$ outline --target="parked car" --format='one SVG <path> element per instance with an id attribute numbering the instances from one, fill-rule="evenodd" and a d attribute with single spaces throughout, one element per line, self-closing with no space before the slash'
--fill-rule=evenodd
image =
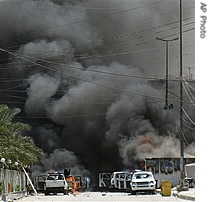
<path id="1" fill-rule="evenodd" d="M 134 172 L 131 178 L 130 186 L 131 192 L 132 194 L 136 194 L 138 192 L 145 192 L 156 193 L 156 182 L 153 176 L 152 172 L 142 171 L 138 171 L 140 172 Z"/>
<path id="2" fill-rule="evenodd" d="M 45 193 L 45 195 L 48 195 L 50 193 L 56 194 L 59 193 L 63 193 L 64 195 L 68 194 L 68 184 L 65 178 L 64 174 L 57 172 L 51 172 L 53 173 L 48 173 L 48 175 L 45 181 L 44 189 Z"/>

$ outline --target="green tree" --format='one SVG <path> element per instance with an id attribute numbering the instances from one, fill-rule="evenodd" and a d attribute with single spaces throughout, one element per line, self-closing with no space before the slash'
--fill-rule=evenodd
<path id="1" fill-rule="evenodd" d="M 19 113 L 22 111 L 18 108 L 11 109 L 6 105 L 0 105 L 0 158 L 4 157 L 5 159 L 9 159 L 13 162 L 17 162 L 21 165 L 23 166 L 28 165 L 32 165 L 38 163 L 40 158 L 43 157 L 44 154 L 42 150 L 36 146 L 32 138 L 27 136 L 23 136 L 21 135 L 21 131 L 27 130 L 27 131 L 31 129 L 30 125 L 24 123 L 18 122 L 13 122 L 14 117 Z"/>

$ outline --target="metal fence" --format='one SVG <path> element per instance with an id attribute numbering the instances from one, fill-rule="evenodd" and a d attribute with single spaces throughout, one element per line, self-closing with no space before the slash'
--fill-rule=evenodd
<path id="1" fill-rule="evenodd" d="M 24 172 L 16 170 L 12 170 L 6 169 L 1 168 L 0 171 L 0 183 L 2 184 L 3 190 L 2 188 L 2 193 L 8 194 L 6 193 L 16 192 L 25 191 L 27 188 L 27 179 L 24 173 Z"/>

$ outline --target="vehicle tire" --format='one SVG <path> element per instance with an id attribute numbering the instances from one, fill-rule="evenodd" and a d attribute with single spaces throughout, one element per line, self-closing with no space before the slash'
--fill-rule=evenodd
<path id="1" fill-rule="evenodd" d="M 136 191 L 131 191 L 132 196 L 133 195 L 136 195 Z"/>
<path id="2" fill-rule="evenodd" d="M 149 191 L 149 193 L 153 195 L 156 194 L 156 190 L 153 190 Z"/>
<path id="3" fill-rule="evenodd" d="M 110 186 L 109 189 L 110 192 L 114 192 L 114 187 Z"/>
<path id="4" fill-rule="evenodd" d="M 45 196 L 50 194 L 49 193 L 49 192 L 45 191 Z"/>
<path id="5" fill-rule="evenodd" d="M 127 188 L 126 191 L 126 193 L 131 193 L 131 188 Z"/>

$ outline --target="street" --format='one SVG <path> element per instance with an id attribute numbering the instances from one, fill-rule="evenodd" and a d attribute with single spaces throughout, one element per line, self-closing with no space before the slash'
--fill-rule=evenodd
<path id="1" fill-rule="evenodd" d="M 187 201 L 189 202 L 189 200 L 180 199 L 176 197 L 172 196 L 168 197 L 168 196 L 163 197 L 158 193 L 154 195 L 139 194 L 135 195 L 131 195 L 127 193 L 123 193 L 97 192 L 84 192 L 82 193 L 66 195 L 61 194 L 45 196 L 44 194 L 39 194 L 35 196 L 30 196 L 22 198 L 17 200 L 19 202 L 55 202 L 76 201 L 81 201 L 79 202 L 88 201 L 131 201 L 152 202 L 174 202 L 172 201 L 180 202 L 178 201 L 183 202 Z"/>

